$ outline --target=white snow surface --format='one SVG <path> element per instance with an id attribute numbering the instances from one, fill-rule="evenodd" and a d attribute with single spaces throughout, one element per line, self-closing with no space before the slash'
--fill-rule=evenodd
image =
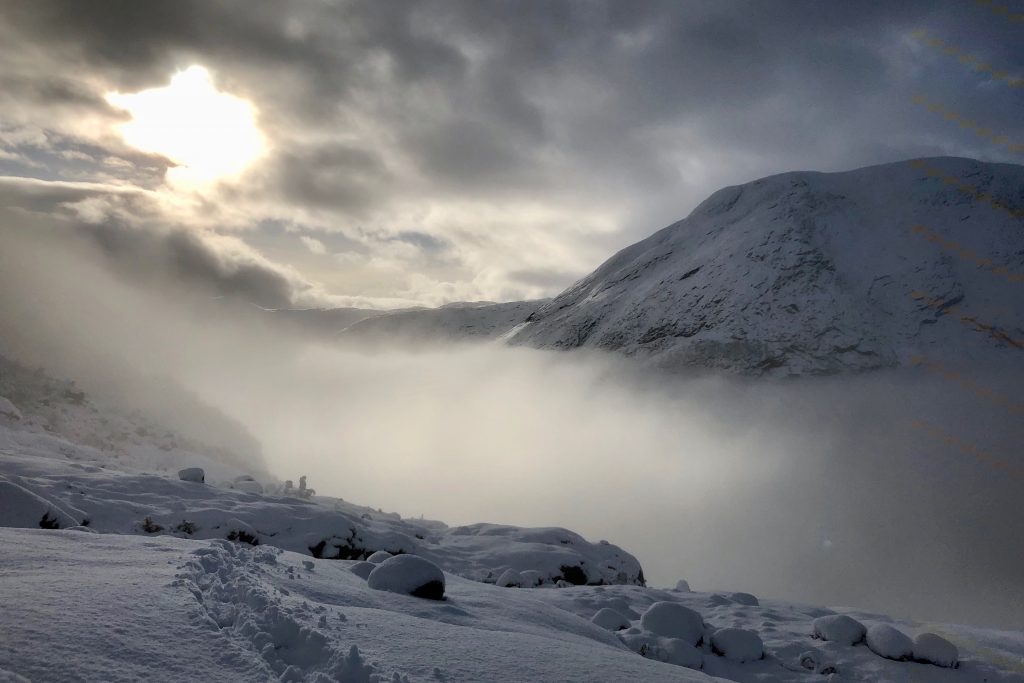
<path id="1" fill-rule="evenodd" d="M 0 396 L 0 417 L 12 420 L 22 420 L 22 415 L 19 409 L 8 399 L 6 397 Z"/>
<path id="2" fill-rule="evenodd" d="M 791 172 L 716 191 L 686 218 L 621 251 L 531 315 L 509 343 L 556 349 L 590 348 L 621 352 L 663 367 L 701 366 L 754 375 L 824 374 L 905 365 L 918 352 L 941 358 L 985 358 L 1013 346 L 1024 349 L 1024 301 L 1014 283 L 1024 272 L 1024 232 L 1020 218 L 1005 208 L 1024 209 L 1024 166 L 986 163 L 962 158 L 935 158 L 870 167 L 843 173 Z M 980 259 L 990 259 L 991 267 L 981 267 Z"/>
<path id="3" fill-rule="evenodd" d="M 629 618 L 612 608 L 604 607 L 597 611 L 591 619 L 591 622 L 610 631 L 617 631 L 625 628 L 629 628 L 631 624 Z"/>

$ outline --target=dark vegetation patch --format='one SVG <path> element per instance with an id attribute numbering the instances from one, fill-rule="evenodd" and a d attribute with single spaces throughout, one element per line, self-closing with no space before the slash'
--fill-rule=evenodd
<path id="1" fill-rule="evenodd" d="M 581 567 L 573 565 L 563 565 L 559 568 L 563 575 L 554 578 L 554 581 L 564 580 L 575 585 L 587 585 L 588 578 L 585 572 Z"/>
<path id="2" fill-rule="evenodd" d="M 354 560 L 364 560 L 381 548 L 371 549 L 364 547 L 354 528 L 350 528 L 348 537 L 340 543 L 334 542 L 329 545 L 334 549 L 333 555 L 328 547 L 328 541 L 339 538 L 335 536 L 330 539 L 324 539 L 308 548 L 312 556 L 319 559 Z M 394 555 L 405 554 L 403 549 L 392 550 L 388 549 L 382 549 Z"/>
<path id="3" fill-rule="evenodd" d="M 175 527 L 175 531 L 189 535 L 192 535 L 198 528 L 195 523 L 187 520 L 182 520 L 182 522 Z"/>
<path id="4" fill-rule="evenodd" d="M 227 540 L 237 542 L 242 542 L 254 546 L 259 545 L 259 541 L 258 537 L 243 530 L 232 530 L 227 536 Z"/>
<path id="5" fill-rule="evenodd" d="M 42 517 L 39 523 L 39 527 L 43 529 L 47 529 L 51 530 L 60 529 L 60 525 L 56 516 L 51 518 L 47 510 Z"/>

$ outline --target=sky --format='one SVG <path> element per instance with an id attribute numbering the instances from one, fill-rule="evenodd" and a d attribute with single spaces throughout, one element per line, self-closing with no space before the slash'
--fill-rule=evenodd
<path id="1" fill-rule="evenodd" d="M 916 157 L 950 155 L 1019 163 L 1024 140 L 1022 23 L 982 2 L 606 2 L 457 0 L 409 2 L 279 1 L 265 3 L 168 1 L 87 3 L 40 0 L 0 5 L 0 206 L 57 218 L 129 276 L 158 270 L 212 292 L 272 308 L 358 306 L 389 308 L 473 300 L 505 301 L 553 296 L 621 248 L 686 215 L 711 191 L 790 170 L 840 170 Z M 978 122 L 963 126 L 950 113 Z"/>

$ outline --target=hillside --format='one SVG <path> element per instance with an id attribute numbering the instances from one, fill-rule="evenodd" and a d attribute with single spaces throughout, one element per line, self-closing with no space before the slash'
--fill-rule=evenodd
<path id="1" fill-rule="evenodd" d="M 905 365 L 918 352 L 938 358 L 992 359 L 1024 349 L 1024 297 L 1019 296 L 1024 273 L 1024 167 L 954 158 L 935 158 L 870 167 L 843 173 L 792 172 L 717 191 L 686 218 L 625 249 L 532 314 L 510 343 L 552 349 L 595 348 L 638 357 L 664 367 L 701 366 L 754 375 L 826 374 Z"/>

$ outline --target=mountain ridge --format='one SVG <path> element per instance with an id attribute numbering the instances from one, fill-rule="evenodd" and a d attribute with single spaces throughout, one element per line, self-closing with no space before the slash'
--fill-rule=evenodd
<path id="1" fill-rule="evenodd" d="M 718 190 L 683 219 L 626 248 L 534 312 L 509 341 L 513 344 L 555 349 L 596 348 L 645 358 L 665 367 L 703 366 L 750 374 L 826 374 L 904 365 L 916 351 L 944 354 L 952 346 L 930 330 L 954 303 L 964 302 L 989 315 L 988 327 L 1001 331 L 1003 337 L 944 325 L 943 334 L 966 346 L 968 355 L 982 357 L 1020 337 L 1020 312 L 1010 287 L 977 264 L 981 259 L 1001 264 L 1005 272 L 1024 273 L 1024 233 L 1013 206 L 1024 206 L 1024 167 L 946 157 L 881 165 L 837 173 L 789 172 Z M 985 257 L 963 258 L 931 245 L 944 236 L 956 236 L 955 247 Z"/>

